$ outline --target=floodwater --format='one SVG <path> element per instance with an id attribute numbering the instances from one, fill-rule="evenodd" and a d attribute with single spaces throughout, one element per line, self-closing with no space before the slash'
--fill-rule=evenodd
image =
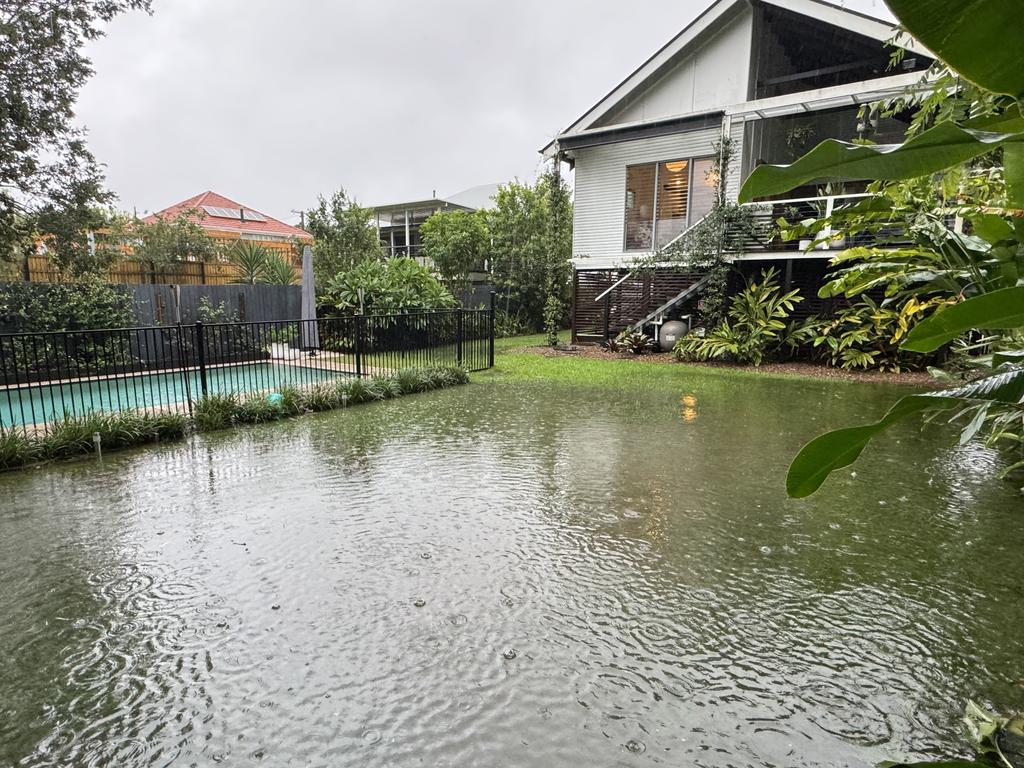
<path id="1" fill-rule="evenodd" d="M 494 381 L 168 445 L 0 476 L 0 766 L 680 766 L 843 766 L 964 752 L 958 718 L 968 697 L 1007 710 L 1024 709 L 1024 533 L 1019 496 L 992 477 L 999 464 L 985 449 L 950 447 L 943 432 L 906 429 L 888 438 L 809 501 L 788 501 L 782 489 L 784 467 L 800 444 L 820 430 L 879 414 L 894 395 L 888 388 L 695 374 L 680 375 L 680 388 L 624 391 Z"/>

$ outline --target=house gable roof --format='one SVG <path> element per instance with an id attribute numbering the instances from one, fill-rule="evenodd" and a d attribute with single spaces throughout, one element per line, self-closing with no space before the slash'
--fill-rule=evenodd
<path id="1" fill-rule="evenodd" d="M 205 216 L 190 215 L 187 218 L 212 232 L 232 232 L 278 236 L 283 238 L 312 239 L 311 235 L 302 229 L 285 223 L 255 209 L 244 205 L 212 191 L 207 191 L 143 218 L 144 223 L 152 223 L 160 219 L 173 218 L 182 213 L 194 210 L 204 211 Z M 232 218 L 215 215 L 203 207 L 230 209 L 236 211 L 242 210 L 257 214 L 264 220 Z"/>
<path id="2" fill-rule="evenodd" d="M 894 24 L 820 0 L 716 0 L 693 21 L 559 135 L 571 135 L 597 127 L 602 120 L 612 116 L 629 97 L 642 90 L 684 60 L 687 54 L 712 38 L 727 24 L 754 3 L 758 2 L 801 14 L 822 22 L 883 42 L 891 39 L 898 29 Z M 905 44 L 908 49 L 929 55 L 928 51 L 913 41 Z M 547 152 L 555 142 L 553 141 L 542 151 Z M 723 109 L 730 105 L 722 104 Z"/>

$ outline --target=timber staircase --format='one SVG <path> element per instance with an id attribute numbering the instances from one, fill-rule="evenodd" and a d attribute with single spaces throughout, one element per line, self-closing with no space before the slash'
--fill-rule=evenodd
<path id="1" fill-rule="evenodd" d="M 655 269 L 631 271 L 624 270 L 579 270 L 574 276 L 573 340 L 578 343 L 602 343 L 626 330 L 664 319 L 664 315 L 676 306 L 695 300 L 697 294 L 708 278 L 703 273 L 676 269 Z"/>

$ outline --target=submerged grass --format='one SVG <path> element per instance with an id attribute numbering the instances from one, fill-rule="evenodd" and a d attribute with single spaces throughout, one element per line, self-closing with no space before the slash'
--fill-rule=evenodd
<path id="1" fill-rule="evenodd" d="M 392 376 L 345 380 L 304 389 L 287 386 L 270 395 L 260 395 L 241 399 L 233 395 L 211 395 L 196 402 L 191 419 L 176 413 L 95 413 L 82 416 L 66 416 L 51 426 L 45 436 L 36 437 L 18 430 L 0 430 L 0 470 L 17 468 L 43 461 L 78 457 L 95 452 L 94 434 L 98 433 L 103 451 L 166 440 L 182 439 L 191 429 L 203 432 L 221 430 L 237 424 L 256 424 L 331 409 L 469 383 L 469 375 L 464 369 L 453 367 L 400 370 Z"/>

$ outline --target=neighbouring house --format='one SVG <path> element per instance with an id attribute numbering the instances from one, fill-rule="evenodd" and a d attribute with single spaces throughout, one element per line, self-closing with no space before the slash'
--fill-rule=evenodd
<path id="1" fill-rule="evenodd" d="M 293 260 L 296 267 L 301 267 L 301 258 L 297 253 L 296 244 L 311 243 L 313 239 L 309 233 L 214 192 L 207 191 L 142 218 L 145 223 L 152 223 L 161 218 L 170 219 L 184 213 L 208 232 L 211 238 L 226 249 L 240 241 L 253 241 L 264 247 L 282 252 Z M 107 276 L 108 282 L 122 284 L 159 283 L 188 284 L 225 284 L 233 282 L 237 272 L 226 256 L 212 264 L 186 261 L 174 264 L 154 264 L 133 259 L 130 248 L 125 248 L 126 257 L 111 266 Z M 60 276 L 51 264 L 42 244 L 38 253 L 26 259 L 22 277 L 27 281 L 44 282 L 59 280 Z"/>
<path id="2" fill-rule="evenodd" d="M 421 252 L 420 225 L 433 214 L 441 211 L 456 210 L 474 211 L 493 207 L 498 184 L 487 184 L 474 187 L 441 199 L 435 195 L 428 199 L 372 206 L 373 222 L 378 231 L 382 244 L 389 256 L 410 256 L 423 263 Z"/>
<path id="3" fill-rule="evenodd" d="M 230 246 L 239 241 L 252 241 L 268 248 L 292 253 L 295 242 L 312 242 L 312 236 L 301 228 L 290 225 L 212 191 L 207 191 L 144 217 L 143 222 L 151 223 L 160 218 L 173 218 L 182 213 L 205 229 L 214 240 L 226 246 Z"/>
<path id="4" fill-rule="evenodd" d="M 656 334 L 664 321 L 689 316 L 698 301 L 701 275 L 676 268 L 633 270 L 630 266 L 667 248 L 711 210 L 714 199 L 713 156 L 723 137 L 731 139 L 732 159 L 726 180 L 727 195 L 735 200 L 743 180 L 757 165 L 790 163 L 824 139 L 870 139 L 879 143 L 901 142 L 911 114 L 888 118 L 861 107 L 916 87 L 933 58 L 913 41 L 901 41 L 908 53 L 894 65 L 886 43 L 897 33 L 892 24 L 819 0 L 718 0 L 542 150 L 545 156 L 567 162 L 575 171 L 573 242 L 574 296 L 572 327 L 575 342 L 600 342 L 628 328 L 646 328 Z M 801 288 L 807 300 L 801 307 L 805 313 L 824 311 L 816 294 L 834 250 L 801 250 L 798 244 L 773 236 L 748 240 L 733 257 L 740 273 L 751 275 L 775 265 L 788 286 Z M 770 231 L 772 222 L 784 216 L 810 217 L 825 214 L 864 190 L 864 184 L 829 185 L 823 180 L 778 199 L 751 203 L 752 215 Z"/>

